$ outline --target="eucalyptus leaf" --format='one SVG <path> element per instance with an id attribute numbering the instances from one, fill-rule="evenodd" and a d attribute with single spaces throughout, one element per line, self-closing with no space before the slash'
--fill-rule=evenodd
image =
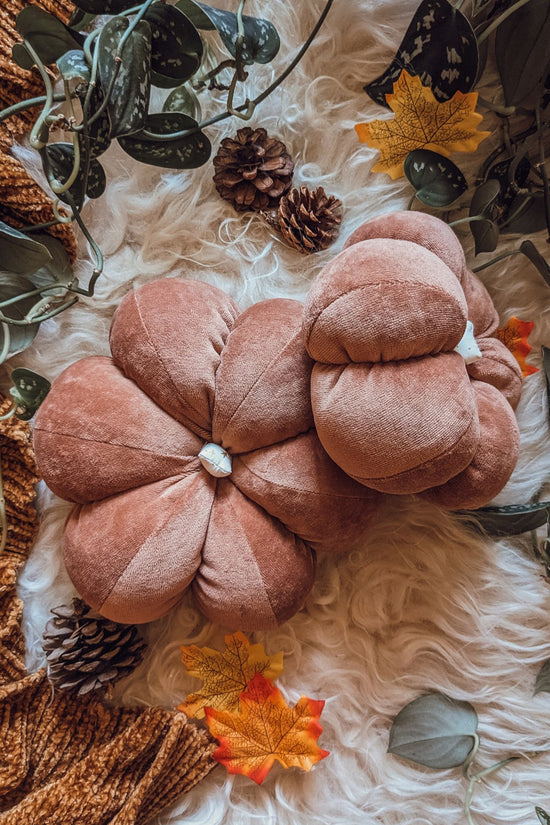
<path id="1" fill-rule="evenodd" d="M 16 20 L 16 28 L 19 34 L 29 42 L 44 64 L 49 64 L 57 61 L 59 57 L 68 51 L 81 48 L 85 39 L 80 33 L 73 31 L 53 15 L 33 5 L 23 7 Z"/>
<path id="2" fill-rule="evenodd" d="M 24 276 L 7 273 L 0 273 L 0 301 L 4 301 L 29 292 L 35 288 L 32 282 Z M 27 348 L 32 342 L 39 328 L 39 324 L 28 324 L 26 325 L 9 325 L 10 342 L 9 353 L 13 354 Z M 38 301 L 40 297 L 30 297 L 0 309 L 4 316 L 16 320 L 23 320 L 27 314 L 31 311 Z M 0 350 L 4 343 L 4 328 L 0 327 Z"/>
<path id="3" fill-rule="evenodd" d="M 469 510 L 460 511 L 462 515 L 467 516 L 473 520 L 473 524 L 490 535 L 496 537 L 504 537 L 517 535 L 535 530 L 545 524 L 550 510 L 550 500 L 532 504 L 522 505 L 510 505 L 499 507 L 487 507 L 476 510 Z"/>
<path id="4" fill-rule="evenodd" d="M 14 399 L 17 406 L 23 409 L 16 413 L 17 417 L 22 420 L 30 420 L 36 412 L 40 405 L 47 395 L 51 387 L 50 382 L 42 376 L 32 371 L 25 368 L 17 368 L 11 372 L 11 378 L 13 385 L 10 389 L 10 393 Z"/>
<path id="5" fill-rule="evenodd" d="M 509 215 L 505 223 L 501 225 L 500 229 L 503 234 L 531 234 L 542 230 L 546 228 L 546 217 L 544 199 L 543 193 L 535 193 L 518 195 L 511 203 L 508 211 Z"/>
<path id="6" fill-rule="evenodd" d="M 80 79 L 86 82 L 90 81 L 91 72 L 90 68 L 85 58 L 83 51 L 74 49 L 67 52 L 57 59 L 57 67 L 63 78 L 66 80 Z"/>
<path id="7" fill-rule="evenodd" d="M 546 692 L 550 693 L 550 659 L 544 662 L 537 675 L 535 683 L 534 695 L 535 695 L 541 692 Z"/>
<path id="8" fill-rule="evenodd" d="M 498 242 L 499 230 L 493 219 L 494 208 L 501 190 L 499 181 L 494 179 L 488 179 L 477 188 L 471 200 L 469 213 L 471 217 L 479 216 L 485 220 L 472 220 L 469 225 L 475 242 L 475 254 L 492 251 L 496 248 Z"/>
<path id="9" fill-rule="evenodd" d="M 278 53 L 280 46 L 280 38 L 274 25 L 268 20 L 243 15 L 244 42 L 242 52 L 242 59 L 245 64 L 260 63 L 264 64 L 270 62 Z M 224 44 L 232 56 L 236 57 L 236 42 L 238 34 L 238 25 L 236 13 L 211 7 L 202 3 L 195 3 L 188 0 L 180 0 L 175 6 L 184 12 L 197 28 L 217 29 Z M 209 25 L 204 25 L 205 17 L 209 20 Z M 193 11 L 193 5 L 197 10 Z"/>
<path id="10" fill-rule="evenodd" d="M 550 36 L 550 0 L 532 0 L 501 23 L 497 30 L 495 48 L 498 69 L 502 83 L 506 105 L 511 106 L 524 103 L 525 99 L 546 76 L 550 67 L 550 53 L 548 47 Z"/>
<path id="11" fill-rule="evenodd" d="M 550 286 L 550 266 L 531 240 L 524 240 L 519 247 L 521 253 L 525 255 L 537 269 L 547 284 Z"/>
<path id="12" fill-rule="evenodd" d="M 425 204 L 438 208 L 448 206 L 467 190 L 467 183 L 462 173 L 452 161 L 435 152 L 424 149 L 418 149 L 410 152 L 404 162 L 404 173 L 416 191 L 416 197 Z"/>
<path id="13" fill-rule="evenodd" d="M 155 74 L 163 77 L 166 82 L 170 81 L 172 86 L 179 85 L 193 75 L 200 66 L 203 53 L 203 47 L 202 40 L 196 28 L 183 12 L 174 6 L 169 6 L 162 2 L 153 4 L 144 16 L 151 29 L 151 67 Z"/>
<path id="14" fill-rule="evenodd" d="M 106 189 L 106 178 L 103 168 L 96 159 L 90 161 L 85 190 L 84 170 L 85 166 L 81 164 L 75 181 L 68 190 L 69 198 L 65 192 L 58 195 L 61 200 L 66 203 L 73 201 L 78 207 L 83 204 L 85 195 L 91 198 L 98 198 Z M 67 181 L 72 173 L 74 162 L 74 148 L 72 144 L 59 142 L 47 145 L 45 150 L 51 170 L 57 179 L 63 183 Z"/>
<path id="15" fill-rule="evenodd" d="M 390 733 L 388 752 L 424 766 L 437 769 L 444 769 L 463 765 L 475 745 L 478 720 L 474 708 L 467 702 L 455 700 L 440 693 L 431 693 L 419 697 L 404 707 L 394 719 Z"/>
<path id="16" fill-rule="evenodd" d="M 26 275 L 34 272 L 39 268 L 48 264 L 52 258 L 48 247 L 35 238 L 30 237 L 0 220 L 0 270 L 8 271 L 15 274 Z"/>
<path id="17" fill-rule="evenodd" d="M 539 820 L 542 825 L 550 825 L 550 816 L 545 810 L 538 806 L 536 806 L 535 811 Z"/>
<path id="18" fill-rule="evenodd" d="M 478 68 L 478 51 L 476 38 L 468 19 L 447 0 L 423 0 L 417 9 L 390 65 L 379 77 L 365 85 L 364 89 L 375 102 L 387 107 L 386 95 L 392 93 L 394 84 L 404 69 L 410 74 L 420 76 L 423 85 L 430 87 L 436 99 L 441 102 L 450 99 L 456 91 L 467 92 L 474 86 Z"/>
<path id="19" fill-rule="evenodd" d="M 85 12 L 91 13 L 95 15 L 100 14 L 118 14 L 136 5 L 136 0 L 72 0 L 75 6 Z"/>
<path id="20" fill-rule="evenodd" d="M 177 113 L 156 113 L 149 116 L 145 124 L 145 131 L 139 134 L 118 139 L 121 147 L 134 159 L 144 163 L 165 168 L 180 169 L 187 169 L 196 168 L 207 162 L 211 153 L 211 145 L 209 140 L 203 132 L 199 131 L 185 137 L 175 137 L 170 140 L 156 140 L 153 134 L 166 135 L 194 128 L 198 125 L 196 121 L 186 115 Z"/>
<path id="21" fill-rule="evenodd" d="M 200 102 L 196 94 L 185 85 L 181 85 L 174 89 L 167 97 L 163 106 L 163 112 L 175 112 L 187 115 L 198 122 L 202 119 L 202 115 Z"/>
<path id="22" fill-rule="evenodd" d="M 143 126 L 148 111 L 150 92 L 151 43 L 151 29 L 147 22 L 140 20 L 123 46 L 122 61 L 111 92 L 108 107 L 111 124 L 111 137 L 131 134 L 140 130 Z M 117 62 L 116 58 L 119 45 L 130 24 L 127 18 L 115 17 L 106 23 L 99 36 L 97 46 L 99 61 L 99 75 L 103 92 L 107 93 L 116 70 Z"/>

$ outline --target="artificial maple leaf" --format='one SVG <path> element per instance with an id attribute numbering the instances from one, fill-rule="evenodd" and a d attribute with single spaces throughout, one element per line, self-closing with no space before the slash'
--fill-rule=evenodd
<path id="1" fill-rule="evenodd" d="M 188 647 L 182 646 L 182 660 L 188 673 L 203 680 L 203 685 L 200 690 L 188 696 L 178 708 L 190 717 L 203 718 L 205 714 L 204 707 L 208 706 L 231 713 L 239 709 L 239 696 L 256 673 L 262 674 L 268 679 L 276 678 L 283 670 L 283 651 L 268 657 L 260 643 L 251 645 L 243 633 L 237 632 L 224 638 L 226 647 L 222 652 L 206 647 L 200 648 L 194 645 Z"/>
<path id="2" fill-rule="evenodd" d="M 262 783 L 275 761 L 286 767 L 297 766 L 307 771 L 316 763 L 327 756 L 329 752 L 320 748 L 316 742 L 323 729 L 318 720 L 324 706 L 324 700 L 314 700 L 302 695 L 294 707 L 288 707 L 278 688 L 258 672 L 240 695 L 240 713 L 231 713 L 207 707 L 205 711 L 208 726 L 211 733 L 221 745 L 213 754 L 215 760 L 225 765 L 229 773 L 246 775 L 258 784 Z"/>
<path id="3" fill-rule="evenodd" d="M 531 365 L 526 362 L 526 356 L 531 352 L 532 348 L 527 340 L 534 326 L 534 322 L 526 321 L 521 321 L 513 315 L 504 326 L 496 331 L 496 336 L 514 355 L 520 366 L 524 377 L 537 372 L 539 369 Z"/>
<path id="4" fill-rule="evenodd" d="M 477 101 L 477 93 L 464 93 L 457 91 L 448 101 L 438 102 L 429 87 L 422 86 L 420 77 L 412 76 L 403 69 L 393 88 L 393 93 L 386 96 L 386 101 L 395 114 L 393 119 L 356 124 L 355 129 L 361 141 L 380 151 L 380 159 L 372 169 L 377 172 L 386 172 L 394 179 L 404 174 L 403 163 L 410 151 L 421 148 L 429 149 L 447 157 L 454 151 L 474 152 L 482 140 L 489 136 L 490 132 L 478 132 L 477 127 L 483 117 L 474 111 Z"/>

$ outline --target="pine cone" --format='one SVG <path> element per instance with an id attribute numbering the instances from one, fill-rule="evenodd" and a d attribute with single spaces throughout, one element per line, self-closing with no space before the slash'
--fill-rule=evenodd
<path id="1" fill-rule="evenodd" d="M 312 191 L 302 185 L 299 190 L 294 188 L 280 200 L 277 212 L 266 215 L 268 222 L 279 231 L 288 244 L 303 254 L 308 254 L 327 248 L 337 237 L 341 220 L 342 205 L 340 200 L 333 196 L 327 196 L 322 186 Z"/>
<path id="2" fill-rule="evenodd" d="M 224 138 L 213 161 L 216 172 L 214 182 L 221 197 L 231 202 L 237 211 L 259 211 L 277 206 L 279 198 L 290 188 L 294 168 L 294 164 L 283 143 L 279 140 L 269 137 L 265 129 L 245 127 L 238 130 L 234 139 Z"/>
<path id="3" fill-rule="evenodd" d="M 82 695 L 100 689 L 106 689 L 133 670 L 142 659 L 146 645 L 135 626 L 118 624 L 106 619 L 89 615 L 90 609 L 83 600 L 74 598 L 71 606 L 62 606 L 52 609 L 54 616 L 46 625 L 43 637 L 43 648 L 46 654 L 49 681 L 61 691 L 73 691 Z"/>

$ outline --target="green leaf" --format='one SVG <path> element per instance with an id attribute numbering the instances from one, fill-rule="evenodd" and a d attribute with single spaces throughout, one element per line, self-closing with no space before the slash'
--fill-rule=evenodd
<path id="1" fill-rule="evenodd" d="M 57 59 L 57 68 L 65 80 L 80 79 L 86 82 L 90 81 L 91 71 L 87 63 L 83 51 L 72 49 Z"/>
<path id="2" fill-rule="evenodd" d="M 544 197 L 543 193 L 527 194 L 518 195 L 512 202 L 509 208 L 509 215 L 514 217 L 509 218 L 506 223 L 501 226 L 501 232 L 504 234 L 531 234 L 542 230 L 546 228 Z"/>
<path id="3" fill-rule="evenodd" d="M 540 823 L 543 825 L 550 825 L 550 816 L 545 810 L 536 805 L 535 810 Z"/>
<path id="4" fill-rule="evenodd" d="M 441 102 L 450 99 L 456 91 L 467 92 L 473 87 L 478 69 L 478 51 L 476 38 L 468 19 L 447 0 L 423 0 L 414 15 L 394 58 L 386 71 L 365 86 L 364 90 L 375 102 L 387 107 L 386 95 L 392 93 L 394 84 L 403 69 L 414 75 L 420 76 L 422 84 L 431 88 L 436 99 Z"/>
<path id="5" fill-rule="evenodd" d="M 136 5 L 136 0 L 73 0 L 74 5 L 83 11 L 95 14 L 118 14 Z"/>
<path id="6" fill-rule="evenodd" d="M 203 30 L 215 30 L 216 26 L 210 18 L 205 12 L 199 3 L 194 0 L 177 0 L 176 7 L 180 9 L 197 28 Z"/>
<path id="7" fill-rule="evenodd" d="M 85 195 L 91 198 L 98 198 L 106 189 L 106 178 L 103 168 L 97 160 L 93 159 L 90 163 L 86 186 L 84 191 L 84 164 L 81 165 L 75 181 L 68 190 L 69 198 L 65 192 L 57 195 L 63 202 L 70 203 L 72 199 L 79 208 L 83 204 Z M 57 179 L 63 183 L 67 181 L 72 173 L 74 162 L 74 148 L 72 143 L 48 143 L 45 150 L 51 170 Z"/>
<path id="8" fill-rule="evenodd" d="M 88 27 L 96 18 L 96 13 L 87 13 L 77 8 L 75 8 L 68 22 L 68 27 L 76 29 L 82 29 Z"/>
<path id="9" fill-rule="evenodd" d="M 22 43 L 15 43 L 12 48 L 12 57 L 15 63 L 20 67 L 26 70 L 31 70 L 36 63 L 29 53 L 26 48 Z"/>
<path id="10" fill-rule="evenodd" d="M 48 250 L 52 259 L 29 276 L 29 280 L 38 288 L 54 284 L 64 285 L 75 282 L 73 271 L 64 246 L 58 239 L 48 234 L 36 234 L 36 238 L 40 240 Z M 53 289 L 46 294 L 64 294 L 65 290 L 62 291 Z"/>
<path id="11" fill-rule="evenodd" d="M 502 83 L 506 105 L 511 106 L 524 103 L 525 99 L 547 75 L 550 67 L 550 54 L 548 48 L 550 37 L 550 0 L 532 0 L 501 23 L 497 30 L 495 48 L 498 69 Z"/>
<path id="12" fill-rule="evenodd" d="M 17 406 L 23 409 L 16 413 L 17 417 L 22 420 L 30 420 L 37 410 L 49 392 L 51 385 L 49 381 L 40 375 L 32 371 L 25 368 L 17 368 L 11 372 L 11 378 L 13 385 L 10 392 Z"/>
<path id="13" fill-rule="evenodd" d="M 473 520 L 473 524 L 494 537 L 502 537 L 518 535 L 535 530 L 546 523 L 550 507 L 550 501 L 524 505 L 510 505 L 499 507 L 488 507 L 475 510 L 460 511 L 461 515 L 467 516 Z"/>
<path id="14" fill-rule="evenodd" d="M 51 255 L 47 247 L 39 241 L 0 221 L 0 269 L 21 275 L 28 275 L 48 263 L 51 259 Z"/>
<path id="15" fill-rule="evenodd" d="M 96 158 L 106 151 L 111 143 L 111 124 L 109 112 L 106 108 L 101 115 L 88 127 L 89 149 L 86 148 L 86 141 L 83 133 L 79 135 L 80 152 L 83 156 L 88 155 L 91 159 Z M 92 90 L 90 98 L 88 117 L 89 118 L 98 110 L 104 98 L 104 92 L 97 83 Z M 86 96 L 86 88 L 80 89 L 77 85 L 77 94 L 80 100 L 82 107 L 84 107 Z"/>
<path id="16" fill-rule="evenodd" d="M 501 190 L 499 181 L 494 179 L 488 179 L 477 188 L 472 198 L 469 212 L 470 216 L 479 216 L 486 219 L 471 221 L 469 225 L 475 242 L 475 254 L 492 251 L 496 248 L 498 242 L 499 230 L 493 219 L 493 210 Z"/>
<path id="17" fill-rule="evenodd" d="M 243 15 L 244 42 L 242 53 L 242 59 L 245 64 L 260 63 L 268 63 L 276 56 L 280 47 L 280 38 L 273 24 L 267 20 Z M 195 3 L 188 0 L 180 0 L 175 6 L 187 15 L 197 28 L 217 29 L 224 44 L 232 56 L 236 57 L 236 50 L 235 46 L 238 33 L 238 25 L 236 13 L 211 7 L 201 3 Z M 209 19 L 209 26 L 204 25 L 204 16 Z M 198 7 L 198 12 L 192 10 L 192 6 Z"/>
<path id="18" fill-rule="evenodd" d="M 196 28 L 180 9 L 160 2 L 152 5 L 144 17 L 151 29 L 152 46 L 151 55 L 151 67 L 155 74 L 163 77 L 165 82 L 169 81 L 172 86 L 180 84 L 191 77 L 196 72 L 200 65 L 203 53 L 203 46 L 201 38 Z"/>
<path id="19" fill-rule="evenodd" d="M 167 97 L 163 106 L 163 112 L 175 112 L 187 115 L 192 118 L 198 123 L 202 117 L 200 102 L 196 94 L 185 85 L 181 85 L 174 89 Z"/>
<path id="20" fill-rule="evenodd" d="M 144 133 L 118 139 L 121 146 L 132 158 L 144 163 L 165 168 L 180 169 L 187 169 L 196 168 L 207 162 L 211 153 L 211 145 L 209 140 L 203 132 L 199 131 L 185 137 L 176 137 L 171 140 L 160 141 Z M 168 135 L 174 132 L 186 130 L 196 127 L 198 122 L 185 115 L 176 113 L 157 113 L 148 116 L 145 126 L 146 131 L 153 134 Z"/>
<path id="21" fill-rule="evenodd" d="M 550 286 L 550 266 L 536 247 L 533 242 L 529 240 L 524 240 L 519 247 L 521 253 L 525 255 L 537 269 L 547 284 Z"/>
<path id="22" fill-rule="evenodd" d="M 35 6 L 30 5 L 23 8 L 16 20 L 16 28 L 19 34 L 29 42 L 44 64 L 53 63 L 67 51 L 81 48 L 85 38 L 78 33 L 73 31 L 53 15 Z M 20 54 L 20 50 L 16 53 Z"/>
<path id="23" fill-rule="evenodd" d="M 544 662 L 537 675 L 535 683 L 534 695 L 535 695 L 541 692 L 550 692 L 550 659 Z"/>
<path id="24" fill-rule="evenodd" d="M 405 159 L 404 166 L 405 175 L 416 190 L 416 197 L 425 204 L 434 207 L 439 208 L 448 206 L 467 190 L 467 183 L 462 173 L 452 161 L 433 151 L 422 149 L 418 149 L 410 152 Z"/>
<path id="25" fill-rule="evenodd" d="M 140 130 L 143 126 L 148 111 L 150 91 L 151 35 L 150 25 L 141 19 L 125 43 L 122 54 L 122 61 L 116 77 L 108 105 L 111 124 L 111 137 L 131 134 Z M 98 38 L 99 76 L 104 93 L 106 94 L 117 65 L 116 56 L 119 45 L 129 25 L 129 19 L 117 17 L 107 22 Z"/>
<path id="26" fill-rule="evenodd" d="M 430 768 L 443 769 L 459 766 L 464 763 L 474 746 L 478 722 L 476 713 L 471 704 L 450 698 L 440 693 L 431 693 L 419 697 L 404 707 L 395 718 L 391 728 L 388 752 Z"/>
<path id="27" fill-rule="evenodd" d="M 0 301 L 4 301 L 26 293 L 32 291 L 35 287 L 29 279 L 21 275 L 14 275 L 7 273 L 0 273 Z M 24 326 L 9 325 L 10 340 L 9 353 L 12 354 L 26 349 L 32 342 L 39 328 L 39 324 L 29 324 Z M 23 320 L 36 304 L 40 298 L 28 298 L 0 309 L 4 316 L 17 320 Z M 0 328 L 0 349 L 4 342 L 4 329 Z"/>

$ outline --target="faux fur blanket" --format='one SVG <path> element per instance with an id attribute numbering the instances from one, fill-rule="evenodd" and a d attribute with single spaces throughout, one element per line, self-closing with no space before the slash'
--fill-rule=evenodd
<path id="1" fill-rule="evenodd" d="M 158 820 L 159 825 L 435 825 L 465 823 L 462 807 L 466 785 L 459 768 L 439 771 L 416 767 L 387 753 L 390 724 L 400 709 L 419 694 L 435 690 L 472 703 L 479 715 L 480 770 L 513 754 L 526 755 L 477 785 L 471 812 L 477 825 L 536 825 L 535 804 L 550 811 L 550 695 L 533 693 L 536 673 L 550 654 L 550 589 L 535 558 L 530 536 L 498 542 L 481 539 L 453 516 L 413 499 L 394 497 L 363 550 L 320 560 L 316 585 L 303 610 L 276 631 L 254 635 L 269 652 L 285 651 L 285 669 L 278 683 L 292 705 L 301 694 L 326 699 L 320 745 L 332 753 L 309 773 L 275 767 L 261 787 L 220 767 Z M 113 146 L 104 158 L 109 183 L 105 195 L 85 208 L 86 221 L 107 257 L 96 295 L 43 326 L 31 349 L 11 360 L 9 366 L 24 365 L 52 379 L 67 365 L 88 354 L 108 354 L 108 327 L 115 308 L 129 289 L 158 277 L 179 275 L 208 281 L 228 291 L 243 306 L 276 295 L 303 298 L 320 268 L 341 248 L 346 237 L 366 219 L 407 205 L 411 190 L 407 181 L 369 172 L 377 154 L 358 141 L 353 124 L 386 114 L 361 90 L 388 65 L 417 5 L 415 0 L 336 0 L 320 33 L 298 68 L 258 109 L 253 122 L 284 141 L 296 162 L 295 185 L 321 186 L 344 202 L 341 237 L 329 250 L 307 258 L 284 246 L 258 215 L 238 214 L 215 193 L 212 162 L 193 172 L 164 171 L 140 165 Z M 180 644 L 222 646 L 225 629 L 206 623 L 188 598 L 166 618 L 144 629 L 151 646 L 144 664 L 119 688 L 119 700 L 173 707 L 198 685 L 180 663 Z M 43 489 L 40 496 L 42 524 L 37 544 L 20 583 L 31 669 L 44 664 L 39 642 L 51 606 L 70 601 L 73 591 L 61 561 L 61 535 L 68 507 Z M 542 371 L 527 378 L 518 414 L 522 438 L 519 464 L 499 503 L 526 503 L 550 478 L 546 389 Z M 512 315 L 535 322 L 532 362 L 540 367 L 539 344 L 550 344 L 548 287 L 527 260 L 520 255 L 481 272 L 504 322 Z M 283 47 L 273 66 L 251 68 L 248 95 L 265 88 L 303 43 L 322 9 L 322 1 L 250 0 L 245 11 L 271 18 L 280 32 Z M 495 135 L 459 164 L 471 181 L 483 158 L 497 143 Z M 243 124 L 227 119 L 208 130 L 215 148 Z M 78 275 L 85 284 L 92 267 L 85 240 L 81 239 Z M 472 265 L 474 258 L 468 228 L 456 227 Z M 490 98 L 494 77 L 489 69 L 478 91 Z M 29 168 L 37 169 L 31 151 L 18 152 Z M 518 238 L 508 237 L 498 249 L 519 245 Z M 488 115 L 480 128 L 496 129 L 496 121 Z M 534 239 L 544 254 L 548 249 L 542 237 Z M 207 103 L 203 115 L 214 114 L 214 104 Z"/>

